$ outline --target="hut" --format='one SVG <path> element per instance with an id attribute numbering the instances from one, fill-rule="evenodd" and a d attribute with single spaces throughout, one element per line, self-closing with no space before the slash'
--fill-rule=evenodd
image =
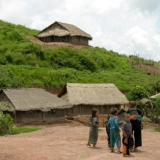
<path id="1" fill-rule="evenodd" d="M 9 104 L 10 108 L 6 107 L 2 109 L 5 113 L 10 113 L 14 119 L 15 123 L 27 123 L 34 122 L 53 121 L 65 118 L 65 114 L 66 114 L 70 113 L 70 109 L 72 106 L 67 102 L 48 92 L 43 89 L 33 88 L 30 88 L 26 89 L 3 89 L 0 94 L 0 102 L 1 102 Z"/>
<path id="2" fill-rule="evenodd" d="M 67 83 L 62 89 L 58 95 L 58 97 L 60 97 L 68 102 L 73 105 L 73 109 L 72 107 L 71 112 L 72 114 L 85 115 L 90 115 L 93 108 L 95 108 L 99 109 L 100 113 L 103 114 L 107 114 L 109 113 L 111 108 L 114 107 L 115 107 L 118 109 L 122 108 L 121 107 L 121 105 L 125 105 L 128 104 L 128 101 L 124 94 L 122 94 L 114 84 L 81 84 L 71 83 Z"/>
<path id="3" fill-rule="evenodd" d="M 42 41 L 47 43 L 50 42 L 64 42 L 80 44 L 87 45 L 89 44 L 89 40 L 93 40 L 92 39 L 91 35 L 90 35 L 77 27 L 71 24 L 64 23 L 60 22 L 54 22 L 54 23 L 50 25 L 44 29 L 40 32 L 38 33 L 37 38 Z"/>

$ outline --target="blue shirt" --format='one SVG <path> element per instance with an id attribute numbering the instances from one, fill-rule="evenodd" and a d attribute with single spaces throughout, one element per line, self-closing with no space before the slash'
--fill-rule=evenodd
<path id="1" fill-rule="evenodd" d="M 119 129 L 118 120 L 119 119 L 115 116 L 112 117 L 111 116 L 108 122 L 108 130 L 117 130 L 118 132 Z"/>

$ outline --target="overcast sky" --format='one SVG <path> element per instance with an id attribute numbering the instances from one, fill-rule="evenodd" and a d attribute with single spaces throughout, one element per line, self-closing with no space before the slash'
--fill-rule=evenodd
<path id="1" fill-rule="evenodd" d="M 160 60 L 160 0 L 0 0 L 0 19 L 17 24 L 20 24 L 30 28 L 41 30 L 49 25 L 55 21 L 58 21 L 73 24 L 92 35 L 93 39 L 90 43 L 91 45 L 103 47 L 109 50 L 113 50 L 123 54 L 131 55 L 132 54 L 149 59 Z"/>

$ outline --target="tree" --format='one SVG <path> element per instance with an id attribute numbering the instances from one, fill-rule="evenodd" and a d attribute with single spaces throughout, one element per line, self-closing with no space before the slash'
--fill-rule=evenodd
<path id="1" fill-rule="evenodd" d="M 143 86 L 135 86 L 131 91 L 131 96 L 133 100 L 139 100 L 147 96 L 145 90 Z"/>

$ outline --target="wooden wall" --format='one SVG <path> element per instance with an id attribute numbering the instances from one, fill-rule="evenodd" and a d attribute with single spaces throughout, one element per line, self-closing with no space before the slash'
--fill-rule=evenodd
<path id="1" fill-rule="evenodd" d="M 112 107 L 113 109 L 113 107 L 118 109 L 119 111 L 120 109 L 120 105 L 108 106 L 100 106 L 96 105 L 98 106 L 86 105 L 79 105 L 77 106 L 73 106 L 75 107 L 71 108 L 71 114 L 80 115 L 91 115 L 92 111 L 92 109 L 96 108 L 97 109 L 100 111 L 100 114 L 109 114 L 111 109 Z"/>
<path id="2" fill-rule="evenodd" d="M 52 42 L 66 42 L 80 44 L 88 45 L 89 44 L 88 41 L 89 41 L 88 38 L 83 37 L 79 36 L 72 36 L 74 37 L 68 36 L 59 37 L 57 36 L 47 36 L 49 37 L 45 37 L 39 38 L 40 40 L 47 43 Z"/>
<path id="3" fill-rule="evenodd" d="M 42 121 L 42 112 L 40 111 L 16 111 L 15 123 L 27 123 L 34 122 L 38 122 Z"/>
<path id="4" fill-rule="evenodd" d="M 71 37 L 71 42 L 76 43 L 85 44 L 83 45 L 88 45 L 88 38 L 83 37 L 79 36 L 75 36 Z"/>
<path id="5" fill-rule="evenodd" d="M 54 122 L 55 120 L 64 119 L 66 114 L 69 114 L 70 113 L 70 109 L 58 109 L 57 108 L 56 113 L 52 114 L 54 113 L 48 112 L 43 112 L 39 110 L 31 111 L 16 111 L 16 116 L 14 117 L 15 121 L 15 123 L 24 123 L 39 122 Z"/>

